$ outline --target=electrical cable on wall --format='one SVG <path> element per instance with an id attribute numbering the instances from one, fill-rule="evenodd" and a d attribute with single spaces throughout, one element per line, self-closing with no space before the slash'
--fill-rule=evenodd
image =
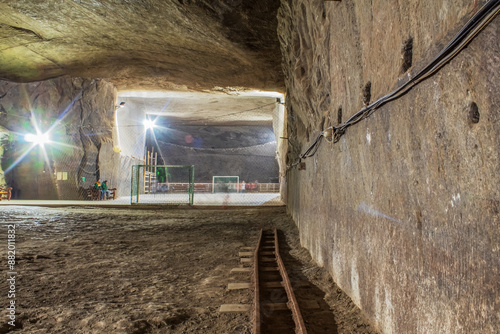
<path id="1" fill-rule="evenodd" d="M 322 131 L 310 147 L 292 164 L 287 167 L 287 170 L 299 164 L 302 160 L 314 155 L 318 150 L 323 137 L 330 141 L 337 142 L 345 132 L 347 128 L 370 116 L 375 110 L 386 103 L 397 99 L 404 95 L 418 84 L 434 74 L 453 58 L 481 31 L 487 26 L 500 11 L 500 0 L 490 0 L 473 16 L 452 40 L 430 63 L 406 83 L 392 92 L 380 98 L 376 101 L 357 112 L 342 124 L 336 127 L 332 126 Z"/>

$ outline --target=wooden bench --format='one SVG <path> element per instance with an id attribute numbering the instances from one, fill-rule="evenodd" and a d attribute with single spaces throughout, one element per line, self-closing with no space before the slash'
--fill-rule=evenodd
<path id="1" fill-rule="evenodd" d="M 110 195 L 108 199 L 111 198 L 114 200 L 115 198 L 116 200 L 116 194 L 117 188 L 112 188 L 107 190 L 111 191 L 110 192 Z"/>
<path id="2" fill-rule="evenodd" d="M 90 200 L 99 200 L 100 198 L 100 190 L 95 188 L 93 187 L 95 186 L 92 186 L 87 189 L 87 199 Z"/>
<path id="3" fill-rule="evenodd" d="M 100 200 L 101 198 L 101 191 L 100 189 L 96 189 L 94 188 L 96 187 L 92 186 L 87 189 L 87 199 L 90 200 Z M 107 190 L 111 191 L 110 192 L 110 196 L 103 199 L 108 199 L 112 198 L 113 200 L 116 199 L 116 194 L 117 188 L 112 188 Z"/>
<path id="4" fill-rule="evenodd" d="M 5 187 L 0 187 L 0 202 L 3 199 L 7 199 L 9 202 L 11 199 L 11 192 L 13 188 L 12 187 L 8 187 L 4 188 Z"/>

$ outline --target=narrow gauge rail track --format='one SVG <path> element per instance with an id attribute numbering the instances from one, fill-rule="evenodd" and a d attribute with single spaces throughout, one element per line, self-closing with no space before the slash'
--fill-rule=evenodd
<path id="1" fill-rule="evenodd" d="M 254 334 L 283 333 L 288 333 L 307 334 L 306 328 L 302 317 L 287 273 L 279 252 L 278 236 L 277 230 L 260 230 L 259 240 L 254 252 L 254 268 L 253 272 L 254 292 Z"/>

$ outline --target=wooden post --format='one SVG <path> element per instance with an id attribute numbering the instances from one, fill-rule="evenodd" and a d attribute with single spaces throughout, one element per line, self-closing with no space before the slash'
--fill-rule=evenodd
<path id="1" fill-rule="evenodd" d="M 144 157 L 145 166 L 143 168 L 143 193 L 145 193 L 146 189 L 146 170 L 149 158 L 149 152 L 146 146 L 145 149 L 145 159 Z"/>
<path id="2" fill-rule="evenodd" d="M 150 157 L 150 163 L 149 172 L 152 172 L 153 168 L 152 166 L 154 165 L 154 147 L 152 147 L 152 149 Z"/>
<path id="3" fill-rule="evenodd" d="M 149 154 L 148 171 L 148 194 L 152 193 L 151 192 L 151 163 L 153 160 L 153 152 L 149 152 L 148 154 Z"/>
<path id="4" fill-rule="evenodd" d="M 148 151 L 147 155 L 148 153 L 147 164 L 145 165 L 149 166 L 150 164 L 151 154 L 149 150 Z M 145 168 L 148 168 L 146 169 L 147 173 L 149 171 L 148 167 Z"/>

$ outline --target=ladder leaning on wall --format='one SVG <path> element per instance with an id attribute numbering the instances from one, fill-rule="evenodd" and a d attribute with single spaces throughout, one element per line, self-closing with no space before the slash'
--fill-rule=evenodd
<path id="1" fill-rule="evenodd" d="M 144 160 L 146 165 L 143 170 L 143 193 L 147 194 L 155 192 L 156 188 L 156 178 L 157 166 L 156 168 L 157 162 L 157 152 L 154 152 L 154 146 L 150 152 L 146 146 L 145 151 L 145 156 Z"/>

